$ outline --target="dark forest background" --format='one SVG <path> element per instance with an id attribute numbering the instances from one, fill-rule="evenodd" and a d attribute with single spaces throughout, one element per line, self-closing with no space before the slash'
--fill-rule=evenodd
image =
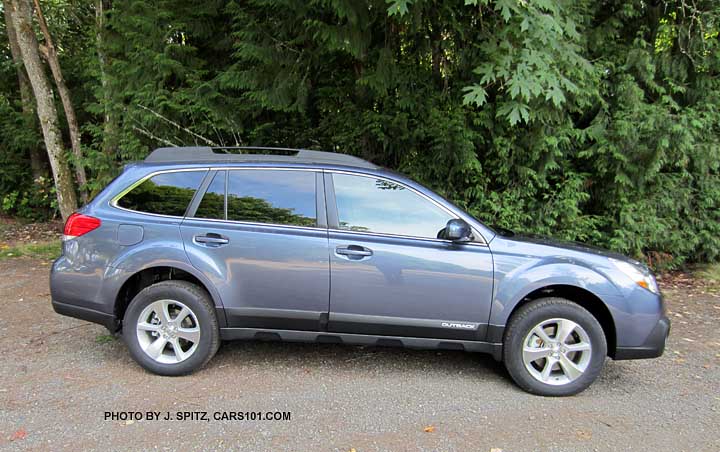
<path id="1" fill-rule="evenodd" d="M 4 21 L 0 26 L 0 206 L 5 214 L 38 220 L 67 214 L 68 209 L 98 192 L 129 161 L 141 159 L 154 147 L 190 145 L 230 146 L 251 145 L 301 147 L 353 154 L 404 173 L 444 195 L 487 224 L 596 244 L 639 257 L 658 267 L 720 260 L 720 1 L 459 0 L 251 0 L 247 1 L 3 0 Z M 45 76 L 61 133 L 59 161 L 52 165 L 52 151 L 37 112 L 44 94 L 32 83 Z M 43 69 L 37 74 L 27 69 L 28 48 L 39 47 Z M 61 96 L 63 88 L 51 66 L 55 54 L 72 110 Z M 72 177 L 59 185 L 63 161 Z M 13 55 L 13 34 L 22 48 Z M 73 121 L 79 134 L 73 142 Z M 66 192 L 59 206 L 58 191 Z"/>

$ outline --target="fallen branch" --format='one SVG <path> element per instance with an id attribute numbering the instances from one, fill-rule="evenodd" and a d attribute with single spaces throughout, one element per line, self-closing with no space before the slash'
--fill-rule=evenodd
<path id="1" fill-rule="evenodd" d="M 211 146 L 219 146 L 218 144 L 211 140 L 203 136 L 198 134 L 187 128 L 151 109 L 140 104 L 136 104 L 141 108 L 151 113 L 155 116 L 164 121 L 179 129 L 203 141 Z"/>
<path id="2" fill-rule="evenodd" d="M 157 136 L 146 130 L 136 126 L 132 126 L 133 129 L 142 134 L 161 143 L 165 144 L 172 147 L 177 147 L 179 146 L 171 142 L 170 141 Z"/>

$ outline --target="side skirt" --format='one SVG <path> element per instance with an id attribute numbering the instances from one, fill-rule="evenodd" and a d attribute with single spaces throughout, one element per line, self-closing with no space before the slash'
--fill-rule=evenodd
<path id="1" fill-rule="evenodd" d="M 222 340 L 251 340 L 342 344 L 355 345 L 400 347 L 415 349 L 448 350 L 487 353 L 492 354 L 496 360 L 500 361 L 502 356 L 502 344 L 476 341 L 407 337 L 366 335 L 345 333 L 334 333 L 310 331 L 261 329 L 251 328 L 220 328 L 220 335 Z"/>

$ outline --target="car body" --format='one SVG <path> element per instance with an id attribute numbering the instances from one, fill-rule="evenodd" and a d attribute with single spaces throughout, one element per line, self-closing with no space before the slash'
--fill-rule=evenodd
<path id="1" fill-rule="evenodd" d="M 379 345 L 486 352 L 503 360 L 503 344 L 512 318 L 525 304 L 544 299 L 567 299 L 591 315 L 601 327 L 607 355 L 615 359 L 649 358 L 661 356 L 670 325 L 655 280 L 644 265 L 627 257 L 582 245 L 501 233 L 490 228 L 430 190 L 401 175 L 351 156 L 313 151 L 255 149 L 159 148 L 143 162 L 131 164 L 75 217 L 97 219 L 91 231 L 64 239 L 62 256 L 54 262 L 51 272 L 51 296 L 55 312 L 102 324 L 114 332 L 121 330 L 127 309 L 142 290 L 162 281 L 182 280 L 204 290 L 212 307 L 220 339 L 261 339 Z M 534 345 L 545 350 L 547 344 L 533 336 Z M 154 326 L 162 323 L 151 315 Z M 149 343 L 161 333 L 153 332 Z"/>

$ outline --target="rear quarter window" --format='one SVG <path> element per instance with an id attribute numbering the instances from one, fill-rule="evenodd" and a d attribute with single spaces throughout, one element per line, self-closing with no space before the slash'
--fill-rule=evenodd
<path id="1" fill-rule="evenodd" d="M 157 174 L 144 181 L 122 196 L 116 203 L 119 207 L 139 212 L 173 216 L 184 216 L 186 210 L 196 191 L 200 185 L 207 171 L 203 170 L 191 170 L 189 171 L 180 171 Z"/>

